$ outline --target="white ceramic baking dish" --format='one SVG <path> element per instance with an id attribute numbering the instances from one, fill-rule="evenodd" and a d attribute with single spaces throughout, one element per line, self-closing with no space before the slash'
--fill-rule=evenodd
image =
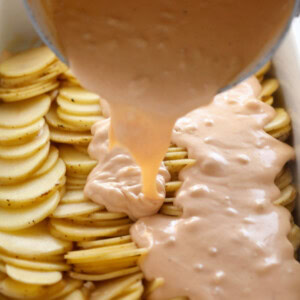
<path id="1" fill-rule="evenodd" d="M 298 191 L 300 191 L 300 186 L 299 182 L 300 178 L 300 18 L 295 19 L 288 35 L 284 42 L 274 57 L 274 72 L 280 81 L 281 85 L 281 97 L 292 118 L 293 124 L 293 134 L 292 138 L 297 154 L 298 159 L 294 164 L 295 183 L 298 187 Z M 39 43 L 39 39 L 34 31 L 26 14 L 21 0 L 0 0 L 0 53 L 4 50 L 8 50 L 13 52 L 22 50 L 34 45 L 35 43 Z M 298 222 L 300 221 L 300 201 L 298 201 Z"/>

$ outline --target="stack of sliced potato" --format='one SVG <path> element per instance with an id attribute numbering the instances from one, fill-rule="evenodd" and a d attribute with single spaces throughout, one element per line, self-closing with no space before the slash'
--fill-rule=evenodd
<path id="1" fill-rule="evenodd" d="M 93 300 L 109 299 L 116 300 L 130 300 L 141 299 L 144 291 L 144 287 L 142 281 L 143 276 L 141 272 L 136 274 L 130 275 L 120 278 L 111 280 L 107 282 L 98 284 L 96 288 L 92 293 L 90 299 Z"/>
<path id="2" fill-rule="evenodd" d="M 62 272 L 69 270 L 70 267 L 66 264 L 63 258 L 64 253 L 72 248 L 72 243 L 60 240 L 50 235 L 47 223 L 43 222 L 29 228 L 12 232 L 0 232 L 0 259 L 1 263 L 0 293 L 8 297 L 15 299 L 42 299 L 43 296 L 46 299 L 56 299 L 70 293 L 81 286 L 81 281 L 72 279 L 64 278 Z"/>
<path id="3" fill-rule="evenodd" d="M 66 86 L 80 86 L 80 84 L 76 77 L 74 75 L 69 68 L 68 70 L 64 72 L 64 73 L 60 75 L 60 79 L 63 81 L 63 85 Z"/>
<path id="4" fill-rule="evenodd" d="M 50 146 L 50 136 L 49 129 L 43 117 L 47 112 L 50 106 L 51 99 L 48 95 L 43 94 L 35 97 L 14 103 L 0 103 L 0 230 L 12 231 L 29 227 L 43 220 L 53 212 L 58 204 L 60 199 L 59 189 L 64 183 L 65 177 L 65 166 L 62 160 L 59 160 L 58 151 L 55 147 Z"/>
<path id="5" fill-rule="evenodd" d="M 91 135 L 90 130 L 92 125 L 103 118 L 101 115 L 101 110 L 99 96 L 87 91 L 80 87 L 76 86 L 72 86 L 70 87 L 63 87 L 59 90 L 59 94 L 46 117 L 47 122 L 50 126 L 51 136 L 51 140 L 55 142 L 76 145 L 87 145 L 91 140 Z"/>
<path id="6" fill-rule="evenodd" d="M 36 48 L 23 52 L 12 57 L 3 62 L 0 66 L 0 100 L 7 102 L 19 101 L 37 96 L 56 89 L 59 85 L 57 78 L 58 76 L 67 70 L 67 67 L 57 59 L 53 52 L 49 48 L 45 47 Z"/>
<path id="7" fill-rule="evenodd" d="M 83 191 L 87 176 L 96 164 L 96 161 L 91 160 L 86 152 L 85 148 L 75 147 L 68 145 L 59 146 L 60 156 L 65 162 L 67 170 L 67 178 L 66 191 L 59 205 L 53 213 L 50 223 L 50 232 L 58 238 L 68 241 L 77 242 L 77 250 L 70 252 L 66 255 L 67 262 L 73 265 L 73 269 L 70 276 L 76 279 L 91 281 L 100 281 L 123 276 L 140 271 L 137 265 L 138 258 L 146 251 L 143 249 L 137 249 L 128 235 L 132 221 L 124 214 L 118 213 L 110 213 L 105 210 L 103 206 L 96 204 L 85 197 Z M 106 256 L 111 253 L 112 257 Z"/>

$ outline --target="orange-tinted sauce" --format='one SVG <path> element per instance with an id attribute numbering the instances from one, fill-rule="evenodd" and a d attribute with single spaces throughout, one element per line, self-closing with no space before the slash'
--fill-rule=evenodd
<path id="1" fill-rule="evenodd" d="M 105 203 L 109 209 L 127 212 L 134 217 L 152 214 L 158 210 L 164 194 L 162 187 L 167 177 L 157 173 L 171 140 L 179 146 L 187 148 L 190 157 L 196 159 L 196 164 L 180 173 L 183 184 L 175 199 L 175 204 L 183 209 L 182 218 L 175 218 L 158 215 L 142 218 L 132 227 L 131 236 L 137 244 L 150 250 L 141 265 L 147 279 L 164 278 L 164 284 L 151 295 L 151 299 L 167 299 L 178 296 L 186 296 L 192 299 L 225 299 L 298 300 L 300 292 L 300 268 L 293 256 L 293 248 L 286 238 L 290 228 L 290 214 L 283 208 L 276 207 L 271 203 L 280 195 L 273 180 L 287 160 L 294 156 L 292 149 L 269 136 L 263 130 L 264 125 L 273 117 L 273 109 L 255 99 L 260 87 L 254 78 L 232 90 L 215 98 L 212 104 L 206 107 L 216 93 L 252 65 L 277 37 L 290 14 L 294 0 L 188 0 L 184 1 L 166 0 L 145 0 L 113 1 L 53 0 L 44 2 L 56 31 L 56 36 L 72 70 L 83 86 L 97 93 L 110 103 L 111 126 L 109 132 L 110 146 L 125 146 L 131 153 L 116 148 L 105 154 L 90 178 L 85 192 L 103 204 L 111 193 L 121 192 L 113 203 Z M 175 123 L 176 119 L 199 107 L 203 107 L 190 113 Z M 97 185 L 93 181 L 99 184 L 102 197 L 97 194 Z M 107 147 L 107 140 L 102 147 Z M 123 172 L 118 167 L 121 163 Z"/>
<path id="2" fill-rule="evenodd" d="M 124 145 L 130 152 L 137 163 L 141 166 L 143 191 L 147 198 L 158 199 L 155 181 L 158 169 L 169 145 L 172 129 L 177 118 L 198 107 L 208 104 L 216 93 L 253 64 L 264 50 L 270 46 L 278 36 L 290 15 L 294 4 L 294 0 L 187 0 L 183 1 L 173 0 L 116 0 L 112 1 L 106 0 L 44 0 L 43 4 L 49 16 L 48 21 L 57 40 L 74 73 L 84 87 L 99 94 L 103 98 L 109 101 L 111 113 L 110 145 Z M 40 1 L 30 0 L 33 4 Z"/>

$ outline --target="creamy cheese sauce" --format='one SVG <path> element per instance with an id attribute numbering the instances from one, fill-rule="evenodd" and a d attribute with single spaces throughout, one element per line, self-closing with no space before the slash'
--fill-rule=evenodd
<path id="1" fill-rule="evenodd" d="M 231 300 L 235 299 L 282 300 L 298 300 L 300 293 L 300 265 L 294 258 L 294 249 L 286 237 L 290 230 L 290 214 L 287 209 L 272 204 L 281 193 L 274 183 L 274 179 L 286 162 L 294 157 L 293 149 L 264 132 L 264 127 L 274 116 L 274 109 L 257 99 L 260 85 L 256 79 L 252 78 L 233 89 L 217 96 L 209 106 L 195 110 L 177 121 L 172 134 L 172 141 L 178 146 L 187 148 L 189 157 L 196 159 L 196 164 L 181 171 L 180 180 L 184 181 L 175 199 L 175 205 L 182 208 L 183 212 L 181 219 L 160 215 L 140 219 L 131 229 L 131 236 L 139 247 L 146 247 L 151 249 L 140 265 L 147 279 L 163 278 L 165 283 L 148 298 L 158 300 L 181 296 L 188 296 L 190 300 L 209 299 Z"/>
<path id="2" fill-rule="evenodd" d="M 109 141 L 108 136 L 110 121 L 109 117 L 96 123 L 92 128 L 93 139 L 89 146 L 89 155 L 99 162 L 89 176 L 84 190 L 86 196 L 96 202 L 106 207 L 109 211 L 126 213 L 133 220 L 157 213 L 164 201 L 165 195 L 165 182 L 169 180 L 170 175 L 162 162 L 156 177 L 156 186 L 159 196 L 157 199 L 149 199 L 142 193 L 141 174 L 141 170 L 127 150 L 120 147 L 116 147 L 109 151 Z"/>
<path id="3" fill-rule="evenodd" d="M 131 154 L 117 147 L 107 154 L 107 131 L 95 128 L 95 140 L 101 148 L 94 156 L 100 163 L 90 177 L 85 192 L 97 201 L 106 205 L 108 209 L 124 211 L 136 218 L 152 214 L 158 210 L 164 194 L 163 185 L 168 176 L 157 173 L 171 140 L 178 146 L 187 148 L 189 157 L 196 159 L 196 164 L 179 173 L 183 184 L 175 199 L 175 205 L 182 208 L 183 214 L 180 219 L 158 215 L 142 218 L 132 227 L 131 234 L 138 247 L 149 247 L 149 253 L 140 265 L 147 279 L 163 278 L 165 283 L 149 297 L 161 300 L 184 295 L 192 299 L 225 299 L 298 300 L 300 292 L 300 268 L 293 256 L 293 248 L 286 238 L 290 228 L 290 214 L 286 209 L 274 206 L 272 202 L 280 195 L 274 183 L 275 176 L 294 154 L 291 148 L 272 138 L 263 131 L 264 126 L 274 115 L 274 109 L 256 100 L 260 87 L 255 78 L 247 81 L 236 88 L 215 98 L 212 104 L 208 105 L 215 94 L 253 64 L 278 36 L 292 9 L 294 0 L 151 0 L 98 0 L 54 0 L 42 2 L 56 31 L 55 35 L 73 71 L 83 86 L 97 93 L 110 104 L 111 125 L 109 131 L 110 146 L 125 146 Z M 114 194 L 113 204 L 104 199 L 110 194 Z M 203 107 L 188 114 L 197 107 Z"/>
<path id="4" fill-rule="evenodd" d="M 177 118 L 198 107 L 208 104 L 219 89 L 224 87 L 254 63 L 261 53 L 272 44 L 278 36 L 291 13 L 294 0 L 187 0 L 183 1 L 169 0 L 113 0 L 92 0 L 88 1 L 78 0 L 50 0 L 42 2 L 49 17 L 48 23 L 57 29 L 54 34 L 74 73 L 84 87 L 99 94 L 103 98 L 109 101 L 111 110 L 110 144 L 126 146 L 142 170 L 143 192 L 147 198 L 160 199 L 155 182 L 158 169 L 170 143 L 171 132 Z M 30 0 L 34 4 L 40 1 Z"/>

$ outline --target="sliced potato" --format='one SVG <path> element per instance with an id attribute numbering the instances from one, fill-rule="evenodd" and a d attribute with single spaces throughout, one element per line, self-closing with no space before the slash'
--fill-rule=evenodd
<path id="1" fill-rule="evenodd" d="M 32 156 L 15 160 L 8 160 L 0 158 L 0 190 L 1 188 L 1 184 L 14 184 L 29 177 L 32 174 L 41 166 L 46 159 L 49 152 L 50 142 L 46 143 L 39 151 Z"/>
<path id="2" fill-rule="evenodd" d="M 283 128 L 288 125 L 289 125 L 291 121 L 290 118 L 289 114 L 283 109 L 281 108 L 276 108 L 276 115 L 274 119 L 269 123 L 264 128 L 266 132 L 268 132 L 279 129 L 279 128 Z"/>
<path id="3" fill-rule="evenodd" d="M 57 80 L 51 80 L 53 81 L 45 82 L 41 83 L 40 86 L 31 89 L 21 90 L 16 89 L 9 92 L 4 93 L 0 93 L 0 99 L 4 101 L 5 102 L 12 102 L 19 101 L 27 99 L 41 95 L 46 93 L 57 88 L 59 86 L 59 82 L 55 81 Z"/>
<path id="4" fill-rule="evenodd" d="M 84 186 L 86 183 L 86 179 L 83 179 L 69 176 L 67 178 L 67 183 L 71 185 L 77 185 Z"/>
<path id="5" fill-rule="evenodd" d="M 25 127 L 19 128 L 0 128 L 0 145 L 8 145 L 25 143 L 27 141 L 37 135 L 37 134 L 44 126 L 45 122 L 44 118 L 42 118 L 37 121 Z"/>
<path id="6" fill-rule="evenodd" d="M 74 145 L 74 148 L 80 152 L 85 153 L 83 154 L 88 154 L 88 147 L 84 146 L 76 145 Z"/>
<path id="7" fill-rule="evenodd" d="M 0 282 L 0 293 L 8 297 L 15 299 L 42 299 L 45 295 L 47 290 L 45 287 L 38 285 L 25 284 L 14 280 L 9 277 L 7 277 L 7 278 Z"/>
<path id="8" fill-rule="evenodd" d="M 118 298 L 125 290 L 135 283 L 143 279 L 143 274 L 141 273 L 136 273 L 138 274 L 129 275 L 121 278 L 108 281 L 100 284 L 96 289 L 91 295 L 91 300 L 107 300 L 116 299 L 120 299 L 122 298 Z"/>
<path id="9" fill-rule="evenodd" d="M 277 79 L 273 78 L 271 79 L 267 79 L 262 82 L 262 89 L 259 98 L 263 99 L 267 97 L 268 97 L 276 92 L 279 87 L 279 81 Z"/>
<path id="10" fill-rule="evenodd" d="M 75 279 L 85 280 L 92 281 L 99 281 L 111 279 L 120 277 L 136 273 L 140 271 L 140 269 L 137 265 L 136 267 L 133 267 L 107 273 L 103 274 L 90 274 L 71 272 L 69 274 L 70 276 Z"/>
<path id="11" fill-rule="evenodd" d="M 57 111 L 56 113 L 57 107 L 57 106 L 54 102 L 46 116 L 46 120 L 49 125 L 60 130 L 70 131 L 73 132 L 78 132 L 85 131 L 88 129 L 84 128 L 78 128 L 78 126 L 75 126 L 68 123 L 62 120 L 57 116 Z"/>
<path id="12" fill-rule="evenodd" d="M 55 55 L 48 47 L 45 46 L 41 47 L 28 50 L 13 56 L 3 62 L 0 66 L 0 75 L 7 77 L 19 77 L 35 73 L 45 68 L 56 60 Z"/>
<path id="13" fill-rule="evenodd" d="M 100 211 L 102 212 L 96 212 L 89 215 L 85 216 L 76 217 L 75 220 L 81 221 L 86 222 L 84 221 L 90 222 L 96 221 L 95 222 L 106 220 L 113 220 L 125 218 L 128 216 L 124 213 L 116 213 L 104 211 Z"/>
<path id="14" fill-rule="evenodd" d="M 92 125 L 98 121 L 102 120 L 103 118 L 102 116 L 96 115 L 84 116 L 86 115 L 81 116 L 79 115 L 75 115 L 69 114 L 64 111 L 59 107 L 58 106 L 57 113 L 58 117 L 62 120 L 66 122 L 79 128 L 87 129 L 87 130 L 91 128 Z"/>
<path id="15" fill-rule="evenodd" d="M 83 145 L 87 145 L 92 140 L 92 136 L 90 132 L 68 132 L 51 127 L 50 130 L 50 136 L 52 141 L 59 143 L 72 144 Z"/>
<path id="16" fill-rule="evenodd" d="M 42 82 L 48 81 L 51 79 L 56 77 L 62 73 L 67 69 L 67 66 L 63 64 L 63 63 L 59 61 L 55 61 L 55 62 L 51 64 L 46 68 L 38 72 L 24 76 L 20 77 L 4 77 L 0 78 L 0 82 L 1 86 L 6 87 L 4 88 L 20 87 L 28 85 L 33 82 L 37 83 Z"/>
<path id="17" fill-rule="evenodd" d="M 65 98 L 71 101 L 71 102 L 85 104 L 98 104 L 100 99 L 98 95 L 88 91 L 80 87 L 66 87 L 60 89 L 60 95 Z"/>
<path id="18" fill-rule="evenodd" d="M 70 101 L 63 97 L 59 96 L 57 98 L 57 103 L 62 110 L 68 114 L 72 115 L 87 116 L 95 115 L 99 115 L 101 114 L 101 110 L 100 103 L 96 104 L 81 104 Z"/>
<path id="19" fill-rule="evenodd" d="M 17 258 L 11 257 L 2 253 L 0 253 L 0 260 L 1 260 L 8 264 L 28 269 L 44 271 L 65 271 L 70 269 L 70 265 L 68 265 L 62 262 L 52 262 L 40 261 L 28 260 Z"/>
<path id="20" fill-rule="evenodd" d="M 120 260 L 118 259 L 133 257 L 138 256 L 145 252 L 144 249 L 138 249 L 133 242 L 128 242 L 130 243 L 119 244 L 108 246 L 92 248 L 91 249 L 77 250 L 72 251 L 66 254 L 65 257 L 70 263 L 77 264 L 81 264 L 81 266 L 86 266 L 91 263 L 90 267 L 95 267 L 94 262 L 103 261 L 103 265 L 106 262 L 111 264 L 110 260 Z M 141 251 L 135 251 L 137 250 L 143 250 Z"/>
<path id="21" fill-rule="evenodd" d="M 0 104 L 0 127 L 15 128 L 23 127 L 33 123 L 41 118 L 46 114 L 49 109 L 51 101 L 49 95 L 42 95 L 22 102 L 14 103 L 4 103 Z"/>
<path id="22" fill-rule="evenodd" d="M 8 276 L 15 280 L 19 282 L 22 282 L 27 284 L 46 285 L 51 285 L 56 283 L 62 279 L 62 273 L 58 271 L 43 271 L 33 270 L 22 268 L 7 264 L 6 267 L 6 272 Z"/>
<path id="23" fill-rule="evenodd" d="M 62 198 L 61 203 L 61 204 L 78 203 L 85 202 L 89 199 L 85 197 L 83 191 L 81 190 L 77 190 L 79 191 L 67 191 Z"/>
<path id="24" fill-rule="evenodd" d="M 117 245 L 128 243 L 132 241 L 130 235 L 125 235 L 127 236 L 123 236 L 117 237 L 104 239 L 93 241 L 81 242 L 77 243 L 78 247 L 86 249 L 94 248 L 99 247 L 104 247 L 108 246 Z M 1 256 L 0 258 L 1 260 Z"/>
<path id="25" fill-rule="evenodd" d="M 255 75 L 257 77 L 263 76 L 264 75 L 270 70 L 271 66 L 271 61 L 269 61 L 260 69 L 259 69 Z"/>
<path id="26" fill-rule="evenodd" d="M 0 146 L 0 158 L 5 159 L 16 159 L 25 158 L 32 155 L 41 149 L 50 139 L 50 133 L 47 124 L 45 124 L 38 134 L 32 139 L 28 142 L 24 144 L 11 146 Z"/>
<path id="27" fill-rule="evenodd" d="M 54 167 L 58 160 L 59 156 L 59 152 L 57 148 L 51 145 L 48 156 L 44 163 L 43 164 L 32 176 L 32 178 L 40 176 L 48 172 Z"/>
<path id="28" fill-rule="evenodd" d="M 85 201 L 87 202 L 74 203 L 60 204 L 53 213 L 52 216 L 55 218 L 66 218 L 74 216 L 82 215 L 87 214 L 98 211 L 102 209 L 102 207 L 95 203 L 90 201 Z"/>
<path id="29" fill-rule="evenodd" d="M 83 190 L 84 186 L 72 185 L 67 184 L 67 189 L 71 191 L 79 190 Z"/>
<path id="30" fill-rule="evenodd" d="M 61 159 L 59 159 L 55 166 L 47 173 L 39 177 L 20 183 L 15 185 L 3 186 L 0 189 L 0 206 L 5 207 L 11 206 L 14 207 L 21 207 L 41 200 L 47 198 L 50 194 L 55 192 L 59 188 L 61 184 L 61 179 L 65 173 L 65 165 Z"/>
<path id="31" fill-rule="evenodd" d="M 97 238 L 104 237 L 112 237 L 114 236 L 128 234 L 131 224 L 110 227 L 100 228 L 96 226 L 86 226 L 75 224 L 65 221 L 57 219 L 51 219 L 50 223 L 52 228 L 56 230 L 56 232 L 61 234 L 61 237 L 69 240 L 76 241 L 92 240 Z"/>
<path id="32" fill-rule="evenodd" d="M 68 219 L 74 221 L 74 223 L 84 225 L 91 226 L 106 227 L 121 226 L 119 225 L 131 224 L 132 222 L 127 216 L 127 218 L 112 220 L 104 220 L 100 221 L 88 220 L 84 220 L 84 216 L 83 218 L 82 215 L 77 215 L 79 216 L 72 216 L 68 217 Z M 82 220 L 81 218 L 82 216 Z"/>
<path id="33" fill-rule="evenodd" d="M 52 213 L 53 213 L 57 206 L 60 200 L 60 195 L 58 191 L 57 191 L 47 199 L 41 202 L 22 208 L 4 208 L 0 207 L 0 230 L 11 231 L 18 230 L 30 227 L 40 222 Z"/>
<path id="34" fill-rule="evenodd" d="M 5 273 L 6 274 L 5 264 L 1 261 L 0 262 L 0 280 L 4 279 L 6 277 Z"/>
<path id="35" fill-rule="evenodd" d="M 64 287 L 59 292 L 55 293 L 48 293 L 47 296 L 47 300 L 58 299 L 62 299 L 60 298 L 70 294 L 71 293 L 75 290 L 81 287 L 83 283 L 82 281 L 70 278 L 68 278 L 63 280 L 62 280 Z"/>
<path id="36" fill-rule="evenodd" d="M 68 295 L 62 298 L 61 300 L 86 300 L 86 298 L 82 291 L 80 290 L 76 290 L 74 291 Z"/>
<path id="37" fill-rule="evenodd" d="M 26 229 L 13 232 L 4 232 L 0 231 L 0 249 L 11 256 L 16 257 L 20 257 L 30 259 L 42 259 L 46 258 L 48 259 L 52 256 L 64 253 L 72 248 L 72 243 L 65 241 L 59 240 L 54 237 L 49 233 L 47 223 L 43 222 L 31 227 Z"/>
<path id="38" fill-rule="evenodd" d="M 91 159 L 88 155 L 81 152 L 77 151 L 74 147 L 66 145 L 63 145 L 59 147 L 59 149 L 61 158 L 63 159 L 66 165 L 68 171 L 81 174 L 87 174 L 95 167 L 97 162 L 96 161 Z"/>

